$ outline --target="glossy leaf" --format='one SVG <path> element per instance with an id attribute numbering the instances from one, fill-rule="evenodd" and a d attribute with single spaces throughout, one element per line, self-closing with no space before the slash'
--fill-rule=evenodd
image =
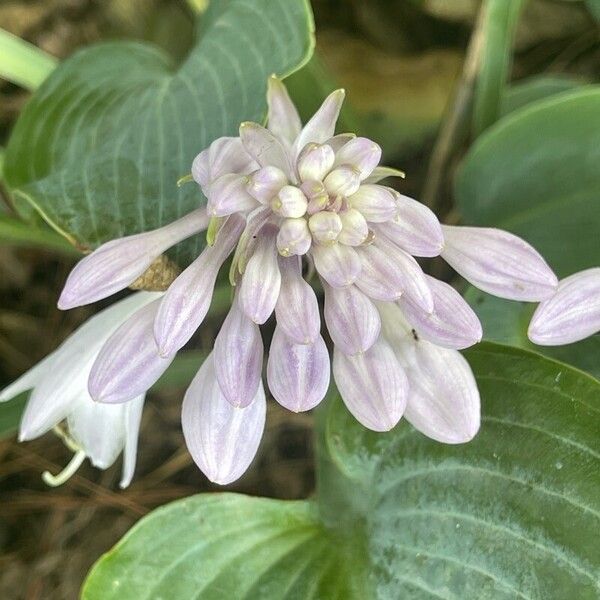
<path id="1" fill-rule="evenodd" d="M 266 85 L 269 74 L 286 75 L 308 59 L 313 46 L 312 19 L 307 0 L 233 0 L 212 3 L 203 19 L 201 36 L 182 65 L 173 65 L 169 57 L 150 45 L 131 42 L 107 43 L 86 48 L 65 61 L 49 77 L 23 110 L 15 127 L 6 152 L 4 175 L 17 208 L 25 218 L 35 209 L 58 231 L 81 248 L 91 248 L 109 239 L 154 228 L 170 222 L 204 202 L 198 187 L 191 184 L 177 188 L 176 181 L 190 171 L 192 158 L 219 136 L 236 134 L 240 122 L 247 120 L 262 121 L 266 107 Z M 186 264 L 203 242 L 203 236 L 198 236 L 182 245 L 174 256 Z"/>
<path id="2" fill-rule="evenodd" d="M 477 378 L 482 396 L 483 426 L 474 441 L 457 447 L 434 443 L 405 424 L 388 434 L 386 442 L 358 428 L 338 403 L 331 412 L 327 440 L 333 461 L 354 481 L 353 496 L 367 495 L 366 533 L 375 589 L 374 598 L 530 598 L 559 599 L 570 597 L 593 600 L 600 592 L 596 533 L 600 518 L 600 445 L 597 434 L 600 405 L 600 383 L 578 371 L 528 352 L 490 344 L 482 344 L 465 353 Z"/>
<path id="3" fill-rule="evenodd" d="M 600 118 L 600 86 L 586 86 L 579 90 L 557 95 L 545 100 L 530 104 L 502 119 L 477 140 L 466 157 L 456 183 L 455 191 L 459 207 L 467 224 L 502 227 L 523 237 L 538 250 L 561 277 L 582 269 L 598 265 L 600 261 L 600 237 L 598 233 L 598 213 L 600 193 Z"/>
<path id="4" fill-rule="evenodd" d="M 343 560 L 343 547 L 336 547 L 319 522 L 313 504 L 307 501 L 296 502 L 247 497 L 234 494 L 206 494 L 191 497 L 162 507 L 140 521 L 115 548 L 105 555 L 93 568 L 83 588 L 82 600 L 119 600 L 145 598 L 163 598 L 217 600 L 225 598 L 272 598 L 283 599 L 326 598 L 363 599 L 361 573 L 352 560 Z"/>

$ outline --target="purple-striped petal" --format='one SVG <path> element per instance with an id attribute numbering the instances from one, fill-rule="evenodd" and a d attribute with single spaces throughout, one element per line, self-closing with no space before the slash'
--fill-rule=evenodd
<path id="1" fill-rule="evenodd" d="M 484 291 L 502 298 L 524 301 L 541 301 L 549 298 L 556 290 L 558 283 L 555 275 L 540 254 L 530 245 L 519 237 L 500 229 L 471 227 L 443 226 L 445 245 L 442 256 L 457 272 L 474 285 Z"/>
<path id="2" fill-rule="evenodd" d="M 381 338 L 366 352 L 351 356 L 344 355 L 337 347 L 334 351 L 333 366 L 334 378 L 345 405 L 357 420 L 366 427 L 375 431 L 387 431 L 392 429 L 402 417 L 406 406 L 408 387 L 408 382 L 405 374 L 391 347 Z"/>
<path id="3" fill-rule="evenodd" d="M 359 256 L 356 250 L 351 247 L 337 243 L 332 244 L 334 245 L 324 246 L 314 243 L 311 249 L 311 254 L 313 258 L 316 270 L 332 287 L 340 287 L 351 285 L 356 280 L 361 270 L 361 264 Z"/>
<path id="4" fill-rule="evenodd" d="M 217 274 L 222 264 L 232 251 L 244 227 L 244 220 L 236 215 L 232 215 L 220 229 L 214 245 L 206 247 L 199 257 L 179 275 L 169 288 L 161 302 L 154 325 L 154 335 L 161 355 L 166 356 L 173 354 L 187 343 L 204 319 L 210 306 Z"/>
<path id="5" fill-rule="evenodd" d="M 101 349 L 92 367 L 88 383 L 88 389 L 91 396 L 95 401 L 109 403 L 125 402 L 143 394 L 157 381 L 171 363 L 175 355 L 163 357 L 159 354 L 153 334 L 153 324 L 161 299 L 157 299 L 136 312 L 113 333 Z"/>
<path id="6" fill-rule="evenodd" d="M 266 225 L 257 235 L 257 245 L 247 265 L 243 274 L 239 292 L 240 306 L 244 313 L 257 324 L 263 324 L 270 316 L 275 308 L 279 295 L 281 283 L 281 276 L 277 260 L 278 254 L 276 246 L 277 229 Z"/>
<path id="7" fill-rule="evenodd" d="M 297 109 L 290 98 L 286 88 L 282 81 L 272 75 L 268 81 L 267 97 L 268 107 L 268 128 L 273 134 L 277 138 L 289 147 L 300 133 L 302 125 Z"/>
<path id="8" fill-rule="evenodd" d="M 394 196 L 388 188 L 374 184 L 364 184 L 352 195 L 348 197 L 349 206 L 359 211 L 365 218 L 368 221 L 376 223 L 386 222 L 395 217 L 398 211 L 397 204 Z"/>
<path id="9" fill-rule="evenodd" d="M 302 150 L 297 163 L 298 173 L 301 181 L 321 181 L 327 174 L 333 166 L 335 159 L 335 154 L 330 146 L 322 144 L 309 144 Z"/>
<path id="10" fill-rule="evenodd" d="M 478 343 L 482 337 L 482 328 L 479 319 L 469 305 L 453 287 L 432 277 L 425 275 L 434 300 L 434 309 L 431 313 L 424 311 L 402 296 L 398 302 L 406 319 L 417 332 L 419 336 L 442 347 L 454 349 L 462 349 Z"/>
<path id="11" fill-rule="evenodd" d="M 294 143 L 292 153 L 293 160 L 296 160 L 300 153 L 306 145 L 311 142 L 322 144 L 332 137 L 334 133 L 335 127 L 344 98 L 345 94 L 344 90 L 340 89 L 333 92 L 326 98 L 321 106 L 301 131 Z"/>
<path id="12" fill-rule="evenodd" d="M 401 195 L 394 191 L 397 207 L 397 217 L 390 221 L 376 225 L 376 232 L 384 235 L 397 245 L 413 256 L 426 257 L 438 256 L 442 251 L 444 244 L 444 240 L 441 226 L 435 214 L 427 207 L 421 203 L 406 196 Z"/>
<path id="13" fill-rule="evenodd" d="M 167 226 L 148 232 L 113 240 L 104 244 L 77 263 L 69 275 L 58 302 L 58 308 L 64 310 L 91 303 L 109 296 L 129 286 L 148 269 L 154 260 L 170 247 L 184 239 L 206 228 L 209 221 L 206 210 L 202 208 L 192 212 Z"/>
<path id="14" fill-rule="evenodd" d="M 429 312 L 433 311 L 433 297 L 424 274 L 414 258 L 387 240 L 379 238 L 375 243 L 359 249 L 362 266 L 361 272 L 356 281 L 356 285 L 371 298 L 384 301 L 392 301 L 398 299 L 402 295 L 423 310 Z"/>
<path id="15" fill-rule="evenodd" d="M 247 190 L 250 195 L 261 203 L 265 204 L 272 200 L 288 182 L 285 173 L 276 167 L 266 166 L 256 171 L 250 175 L 248 179 Z"/>
<path id="16" fill-rule="evenodd" d="M 294 342 L 298 344 L 306 344 L 313 343 L 319 335 L 320 329 L 320 321 L 318 301 L 313 289 L 302 277 L 300 260 L 296 257 L 285 258 L 279 257 L 279 263 L 281 278 L 281 285 L 280 292 L 275 309 L 276 318 L 278 327 Z"/>
<path id="17" fill-rule="evenodd" d="M 280 141 L 268 130 L 256 123 L 250 122 L 243 122 L 240 126 L 240 138 L 246 150 L 256 161 L 261 167 L 272 166 L 276 167 L 285 173 L 289 180 L 291 178 L 291 171 L 290 162 L 286 150 Z"/>
<path id="18" fill-rule="evenodd" d="M 359 171 L 361 181 L 365 180 L 379 163 L 382 151 L 380 146 L 367 138 L 361 137 L 356 137 L 342 146 L 335 155 L 335 167 L 346 163 Z"/>
<path id="19" fill-rule="evenodd" d="M 221 137 L 213 142 L 194 159 L 191 170 L 193 178 L 201 187 L 205 193 L 211 183 L 216 179 L 227 173 L 246 174 L 255 169 L 257 165 L 253 159 L 246 151 L 238 137 Z"/>
<path id="20" fill-rule="evenodd" d="M 379 314 L 376 308 L 369 298 L 353 285 L 341 288 L 334 288 L 323 282 L 325 295 L 324 316 L 329 333 L 334 343 L 344 354 L 351 355 L 367 351 L 375 342 L 379 336 L 381 324 Z"/>
<path id="21" fill-rule="evenodd" d="M 320 403 L 327 391 L 330 379 L 330 363 L 328 351 L 323 338 L 319 335 L 313 344 L 296 344 L 285 335 L 280 327 L 276 327 L 271 344 L 267 368 L 267 378 L 269 388 L 274 397 L 282 406 L 294 412 L 310 410 Z"/>
<path id="22" fill-rule="evenodd" d="M 208 199 L 207 209 L 210 215 L 220 217 L 227 216 L 237 212 L 241 212 L 254 209 L 258 206 L 258 201 L 247 191 L 250 180 L 248 176 L 233 174 L 225 174 L 212 182 L 208 187 L 206 194 Z"/>
<path id="23" fill-rule="evenodd" d="M 223 395 L 233 406 L 240 407 L 249 406 L 256 394 L 260 383 L 264 350 L 262 340 L 258 326 L 245 315 L 239 307 L 240 306 L 236 298 L 216 338 L 214 348 L 214 360 L 216 377 Z"/>
<path id="24" fill-rule="evenodd" d="M 469 364 L 458 351 L 439 347 L 425 341 L 418 341 L 416 347 L 413 363 L 405 365 L 410 387 L 405 417 L 414 427 L 432 439 L 449 444 L 458 444 L 470 441 L 478 432 L 480 425 L 480 398 L 477 385 Z"/>
<path id="25" fill-rule="evenodd" d="M 532 342 L 539 345 L 561 345 L 576 342 L 592 335 L 600 331 L 600 268 L 596 267 L 572 275 L 560 281 L 557 291 L 551 298 L 542 302 L 535 311 L 529 327 L 528 335 Z"/>
<path id="26" fill-rule="evenodd" d="M 255 456 L 264 430 L 266 414 L 266 397 L 261 383 L 252 404 L 244 408 L 234 408 L 223 396 L 216 378 L 212 353 L 205 361 L 185 394 L 182 409 L 182 427 L 186 445 L 195 462 L 209 480 L 224 486 L 240 478 L 248 468 Z"/>
<path id="27" fill-rule="evenodd" d="M 342 229 L 338 237 L 338 242 L 352 246 L 358 246 L 364 243 L 368 237 L 369 233 L 369 227 L 365 218 L 358 210 L 351 208 L 338 213 L 342 224 Z"/>

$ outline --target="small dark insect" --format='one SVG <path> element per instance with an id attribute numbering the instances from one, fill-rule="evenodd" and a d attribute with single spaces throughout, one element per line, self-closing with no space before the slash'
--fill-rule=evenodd
<path id="1" fill-rule="evenodd" d="M 415 341 L 419 341 L 419 338 L 417 333 L 415 329 L 412 329 L 411 331 L 414 339 Z"/>

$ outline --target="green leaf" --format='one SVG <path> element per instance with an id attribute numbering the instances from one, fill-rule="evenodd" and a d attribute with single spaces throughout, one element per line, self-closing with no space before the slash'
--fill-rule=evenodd
<path id="1" fill-rule="evenodd" d="M 246 497 L 234 494 L 205 494 L 174 502 L 155 511 L 140 521 L 115 548 L 105 555 L 94 567 L 85 582 L 82 594 L 83 600 L 96 600 L 156 598 L 219 600 L 226 598 L 271 599 L 338 598 L 362 600 L 360 572 L 352 569 L 354 563 L 342 561 L 342 551 L 334 545 L 320 524 L 311 502 L 295 502 Z"/>
<path id="2" fill-rule="evenodd" d="M 18 210 L 27 218 L 34 208 L 59 232 L 81 248 L 91 248 L 109 239 L 161 226 L 194 209 L 204 199 L 195 184 L 176 188 L 177 179 L 189 172 L 194 156 L 219 136 L 236 134 L 240 121 L 264 119 L 267 76 L 273 73 L 284 76 L 308 60 L 313 48 L 313 24 L 308 0 L 233 0 L 213 3 L 202 20 L 202 35 L 184 62 L 174 66 L 168 56 L 150 45 L 131 42 L 106 43 L 82 50 L 61 64 L 32 98 L 20 116 L 9 141 L 4 167 L 5 177 Z M 173 253 L 176 260 L 185 264 L 197 253 L 204 236 L 196 236 Z"/>
<path id="3" fill-rule="evenodd" d="M 365 530 L 369 533 L 368 550 L 378 598 L 495 598 L 595 599 L 600 592 L 597 574 L 600 566 L 596 533 L 600 519 L 600 448 L 598 430 L 600 383 L 577 370 L 528 352 L 485 343 L 466 352 L 481 391 L 483 419 L 480 433 L 468 445 L 450 446 L 432 442 L 405 423 L 393 430 L 383 448 L 376 434 L 361 430 L 338 403 L 331 411 L 327 441 L 330 455 L 342 471 L 362 455 L 362 472 L 354 469 L 353 495 L 368 494 Z"/>
<path id="4" fill-rule="evenodd" d="M 529 105 L 508 115 L 478 139 L 467 155 L 456 182 L 455 191 L 460 211 L 468 224 L 502 227 L 524 237 L 538 249 L 561 277 L 578 270 L 597 265 L 600 261 L 600 237 L 597 232 L 600 196 L 600 121 L 600 86 L 587 86 L 576 91 L 564 93 Z"/>
<path id="5" fill-rule="evenodd" d="M 320 446 L 316 501 L 292 502 L 245 497 L 229 494 L 207 494 L 172 503 L 146 517 L 94 566 L 83 588 L 83 600 L 157 598 L 191 599 L 250 598 L 349 598 L 392 600 L 399 598 L 528 598 L 593 600 L 600 594 L 596 532 L 600 521 L 600 454 L 597 425 L 600 409 L 600 383 L 581 372 L 530 352 L 484 343 L 466 353 L 480 386 L 483 406 L 482 429 L 473 442 L 455 447 L 431 441 L 404 422 L 386 435 L 369 432 L 356 423 L 337 398 L 319 412 Z"/>
<path id="6" fill-rule="evenodd" d="M 524 4 L 524 0 L 485 0 L 482 33 L 483 43 L 475 90 L 473 120 L 474 134 L 478 135 L 497 120 L 500 114 L 503 90 L 510 72 L 512 57 L 512 44 L 519 15 Z"/>
<path id="7" fill-rule="evenodd" d="M 586 83 L 585 81 L 568 76 L 562 75 L 542 75 L 540 76 L 533 76 L 519 81 L 508 87 L 502 97 L 501 110 L 501 116 L 504 116 L 533 102 L 545 99 L 560 93 L 574 90 L 580 87 Z"/>
<path id="8" fill-rule="evenodd" d="M 586 4 L 588 9 L 593 16 L 597 21 L 600 21 L 600 0 L 586 0 Z"/>
<path id="9" fill-rule="evenodd" d="M 31 90 L 35 90 L 44 81 L 57 65 L 58 61 L 35 46 L 0 28 L 0 77 Z"/>
<path id="10" fill-rule="evenodd" d="M 555 359 L 577 367 L 591 374 L 600 380 L 600 335 L 592 336 L 579 342 L 562 346 L 537 346 L 530 342 L 527 336 L 527 329 L 536 305 L 528 303 L 509 301 L 494 297 L 471 286 L 465 294 L 465 298 L 476 312 L 483 326 L 484 336 L 486 340 L 505 344 L 535 351 Z"/>
<path id="11" fill-rule="evenodd" d="M 28 395 L 27 393 L 23 393 L 7 402 L 0 403 L 0 439 L 11 436 L 18 428 L 21 416 L 24 410 Z"/>

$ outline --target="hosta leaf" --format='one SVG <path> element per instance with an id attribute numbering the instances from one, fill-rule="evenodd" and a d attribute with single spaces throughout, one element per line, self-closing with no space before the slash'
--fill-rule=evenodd
<path id="1" fill-rule="evenodd" d="M 352 562 L 343 560 L 341 551 L 334 546 L 318 521 L 311 502 L 292 502 L 246 497 L 234 494 L 205 494 L 175 502 L 155 511 L 132 529 L 119 544 L 99 561 L 89 575 L 82 593 L 83 600 L 138 600 L 142 598 L 169 598 L 175 600 L 241 598 L 287 599 L 326 598 L 363 599 L 360 572 Z"/>
<path id="2" fill-rule="evenodd" d="M 15 126 L 7 149 L 4 172 L 18 211 L 26 217 L 35 208 L 56 229 L 81 248 L 93 247 L 111 238 L 155 228 L 195 208 L 203 199 L 195 184 L 177 188 L 176 181 L 190 171 L 192 158 L 216 137 L 236 134 L 240 121 L 263 119 L 266 105 L 265 96 L 267 77 L 272 73 L 284 76 L 306 61 L 312 49 L 312 18 L 307 0 L 233 0 L 213 3 L 202 21 L 201 36 L 184 62 L 177 67 L 162 51 L 145 44 L 127 42 L 107 43 L 79 51 L 55 70 L 29 102 Z M 180 248 L 177 258 L 185 263 L 203 240 L 200 236 Z"/>
<path id="3" fill-rule="evenodd" d="M 585 86 L 578 90 L 561 94 L 530 104 L 500 120 L 480 137 L 468 153 L 456 182 L 455 191 L 459 207 L 467 224 L 502 227 L 524 237 L 543 254 L 561 277 L 578 270 L 597 265 L 600 261 L 600 236 L 598 232 L 598 216 L 600 197 L 600 123 L 600 86 Z"/>
<path id="4" fill-rule="evenodd" d="M 362 475 L 355 469 L 354 495 L 369 494 L 366 528 L 372 575 L 378 598 L 525 598 L 554 599 L 573 598 L 593 600 L 600 592 L 600 582 L 597 577 L 600 561 L 596 532 L 600 523 L 600 446 L 597 427 L 600 416 L 600 384 L 583 373 L 528 352 L 490 344 L 482 344 L 466 353 L 477 379 L 482 395 L 483 428 L 473 442 L 454 447 L 430 441 L 405 423 L 389 434 L 385 449 L 369 454 L 377 434 L 365 433 L 337 406 L 330 416 L 329 446 L 333 460 L 343 467 L 362 452 Z"/>

